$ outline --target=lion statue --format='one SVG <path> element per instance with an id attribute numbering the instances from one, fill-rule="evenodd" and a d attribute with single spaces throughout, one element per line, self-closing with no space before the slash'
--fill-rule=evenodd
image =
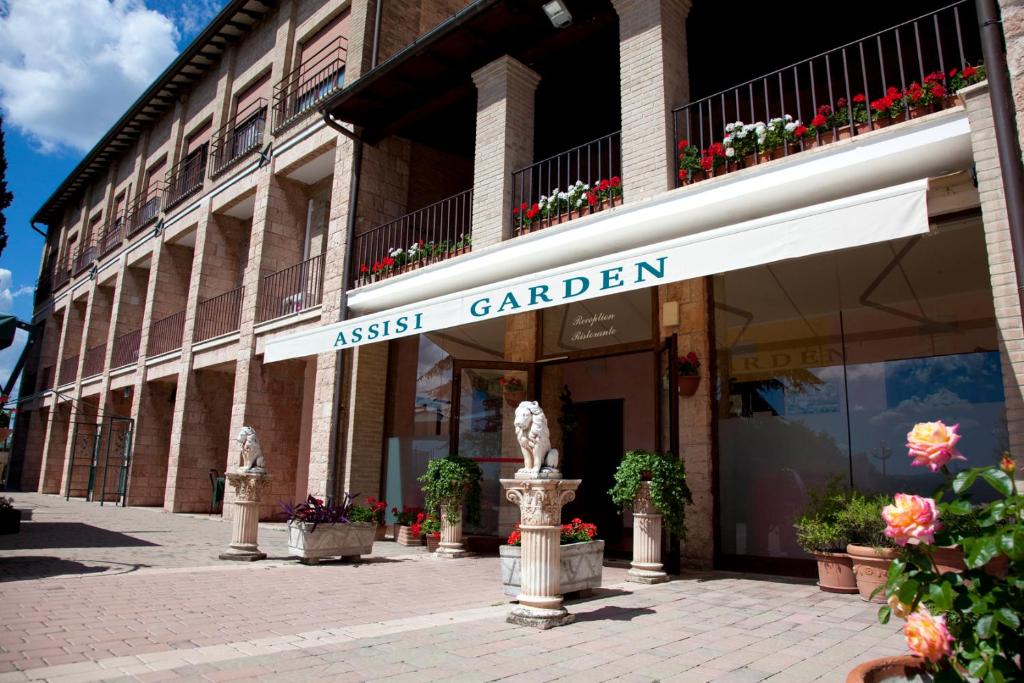
<path id="1" fill-rule="evenodd" d="M 542 470 L 549 472 L 558 472 L 559 454 L 557 450 L 552 448 L 547 418 L 537 401 L 522 401 L 515 411 L 514 425 L 517 439 L 524 458 L 524 467 L 518 472 L 538 476 Z"/>
<path id="2" fill-rule="evenodd" d="M 236 437 L 236 442 L 240 444 L 240 456 L 238 466 L 240 470 L 247 472 L 256 472 L 260 473 L 265 472 L 265 461 L 260 442 L 254 429 L 250 426 L 243 426 Z"/>

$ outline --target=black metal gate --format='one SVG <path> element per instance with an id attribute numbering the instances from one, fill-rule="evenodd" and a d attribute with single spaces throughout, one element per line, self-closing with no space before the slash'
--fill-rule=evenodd
<path id="1" fill-rule="evenodd" d="M 99 501 L 101 505 L 107 502 L 124 505 L 126 500 L 128 476 L 131 457 L 134 421 L 130 418 L 118 416 L 92 416 L 76 415 L 72 422 L 72 450 L 69 462 L 64 491 L 66 499 L 76 494 L 91 501 Z"/>

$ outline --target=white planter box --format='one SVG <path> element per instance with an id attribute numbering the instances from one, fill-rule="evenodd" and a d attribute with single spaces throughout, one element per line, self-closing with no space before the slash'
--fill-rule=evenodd
<path id="1" fill-rule="evenodd" d="M 331 524 L 318 524 L 314 530 L 312 524 L 301 522 L 288 522 L 288 547 L 289 555 L 314 563 L 322 558 L 333 557 L 349 558 L 372 553 L 372 549 L 376 528 L 372 523 L 362 522 Z"/>
<path id="2" fill-rule="evenodd" d="M 588 542 L 560 545 L 560 586 L 563 594 L 581 591 L 587 591 L 600 587 L 601 583 L 605 542 L 601 539 Z M 503 545 L 499 547 L 501 563 L 502 580 L 505 594 L 511 596 L 517 596 L 520 591 L 521 581 L 520 574 L 521 546 Z"/>

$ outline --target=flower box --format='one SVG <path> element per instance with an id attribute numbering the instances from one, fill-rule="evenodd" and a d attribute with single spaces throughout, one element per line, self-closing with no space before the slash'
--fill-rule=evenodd
<path id="1" fill-rule="evenodd" d="M 291 521 L 288 525 L 288 550 L 290 556 L 299 557 L 304 563 L 315 564 L 321 559 L 329 557 L 356 558 L 362 555 L 371 553 L 377 526 L 367 522 L 360 522 L 329 524 L 319 524 L 314 527 L 312 523 Z"/>
<path id="2" fill-rule="evenodd" d="M 395 540 L 401 545 L 406 546 L 418 546 L 423 545 L 423 541 L 421 535 L 413 535 L 410 525 L 396 525 L 397 528 Z"/>
<path id="3" fill-rule="evenodd" d="M 560 545 L 560 586 L 563 594 L 587 591 L 600 587 L 601 583 L 605 540 L 594 540 L 589 542 Z M 521 546 L 502 545 L 499 549 L 501 564 L 502 581 L 505 595 L 516 596 L 520 593 L 521 580 L 520 576 Z"/>

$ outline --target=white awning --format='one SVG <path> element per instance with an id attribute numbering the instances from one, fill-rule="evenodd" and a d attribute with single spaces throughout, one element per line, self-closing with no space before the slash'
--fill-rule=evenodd
<path id="1" fill-rule="evenodd" d="M 266 341 L 264 362 L 271 362 L 339 350 L 557 305 L 820 253 L 925 233 L 929 230 L 926 200 L 927 178 L 905 183 L 658 242 L 406 304 L 304 332 L 283 335 Z"/>

